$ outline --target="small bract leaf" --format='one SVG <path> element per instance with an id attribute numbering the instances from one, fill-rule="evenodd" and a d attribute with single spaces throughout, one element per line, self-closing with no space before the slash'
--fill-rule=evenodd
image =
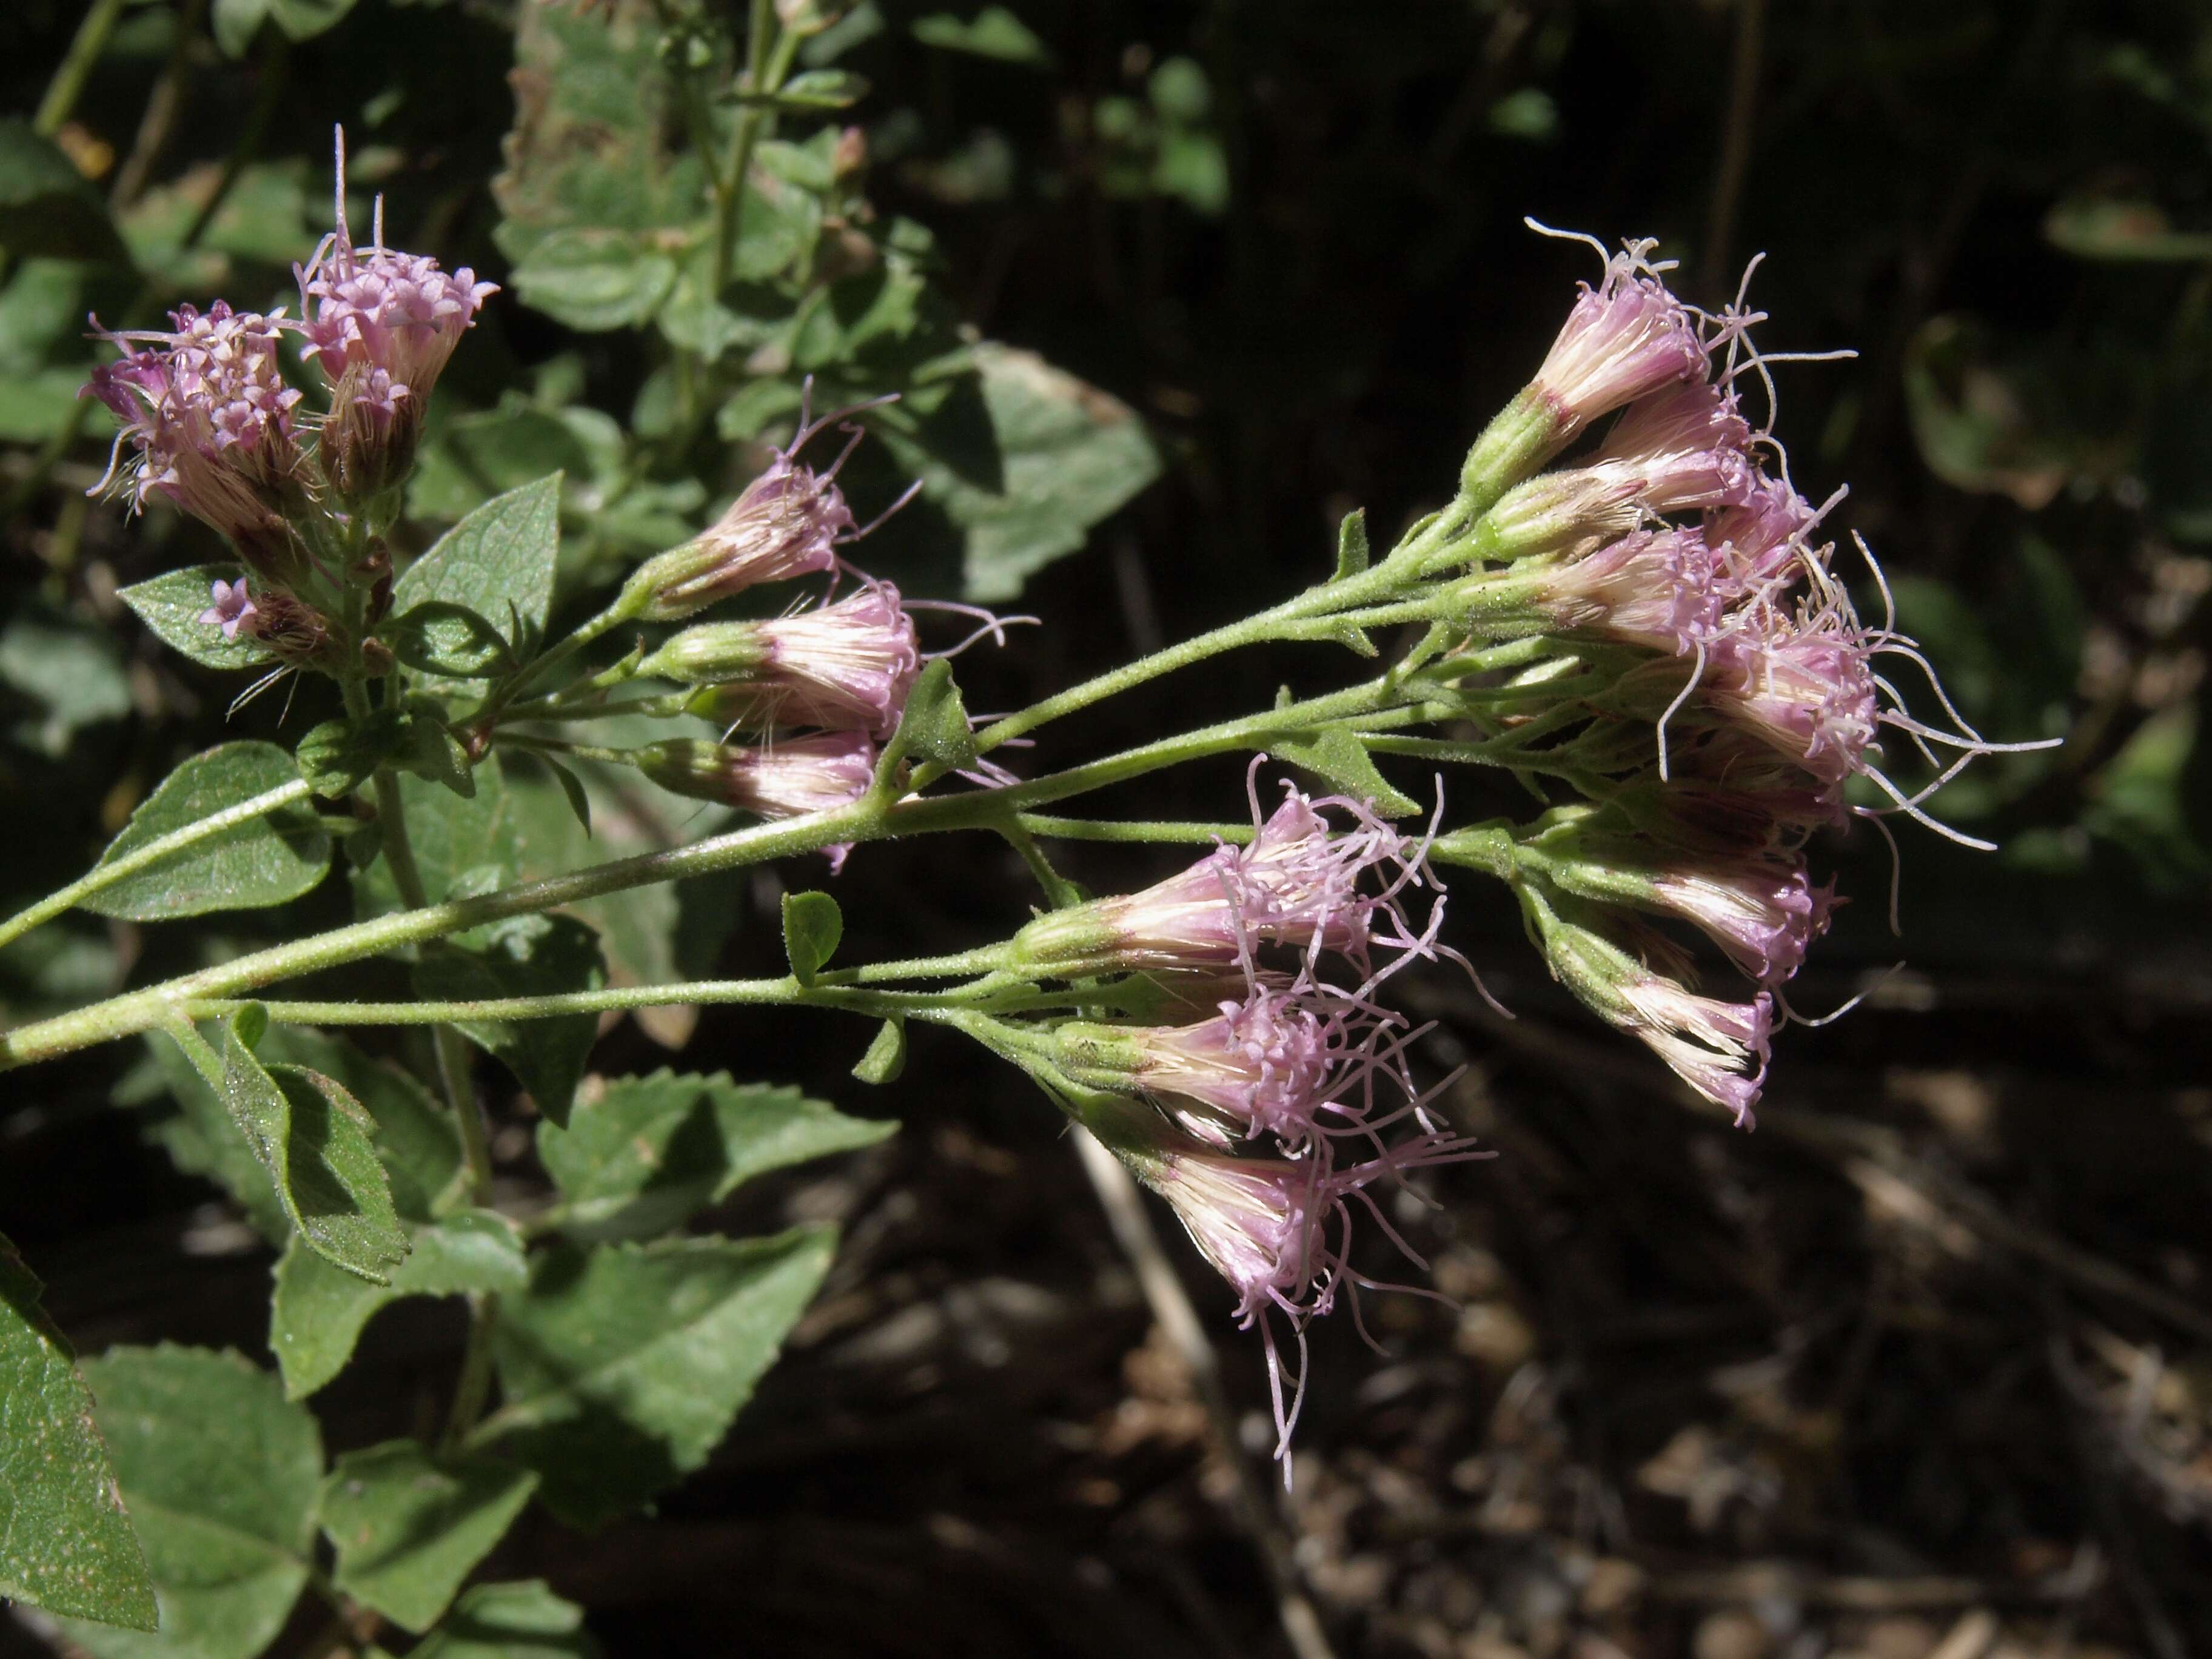
<path id="1" fill-rule="evenodd" d="M 595 931 L 570 916 L 521 916 L 457 939 L 426 954 L 412 975 L 416 994 L 425 1000 L 470 1001 L 601 989 L 608 980 Z M 589 1013 L 537 1019 L 459 1021 L 456 1028 L 507 1066 L 549 1120 L 563 1123 L 597 1034 L 598 1017 Z"/>
<path id="2" fill-rule="evenodd" d="M 0 1417 L 0 1595 L 54 1612 L 149 1632 L 155 1627 L 155 1597 L 145 1560 L 118 1495 L 114 1472 L 93 1417 L 91 1395 L 76 1370 L 70 1348 L 40 1310 L 40 1285 L 4 1237 L 0 1237 L 0 1400 L 7 1403 Z"/>
<path id="3" fill-rule="evenodd" d="M 601 1649 L 582 1627 L 583 1610 L 559 1598 L 541 1580 L 476 1586 L 463 1595 L 453 1614 L 412 1651 L 408 1659 L 598 1659 Z"/>
<path id="4" fill-rule="evenodd" d="M 907 1041 L 904 1022 L 894 1019 L 885 1020 L 851 1073 L 858 1080 L 880 1086 L 896 1081 L 904 1070 L 907 1054 Z"/>
<path id="5" fill-rule="evenodd" d="M 726 1073 L 702 1077 L 662 1070 L 647 1076 L 617 1079 L 583 1093 L 565 1128 L 544 1123 L 538 1132 L 538 1155 L 566 1199 L 562 1230 L 578 1238 L 642 1237 L 667 1231 L 760 1174 L 827 1155 L 873 1145 L 896 1131 L 896 1123 L 852 1118 L 790 1086 L 734 1083 Z"/>
<path id="6" fill-rule="evenodd" d="M 941 658 L 928 664 L 912 688 L 900 722 L 886 746 L 888 753 L 928 761 L 950 770 L 971 764 L 977 757 L 972 730 L 950 662 Z"/>
<path id="7" fill-rule="evenodd" d="M 412 1232 L 410 1254 L 380 1285 L 334 1267 L 295 1238 L 277 1267 L 269 1338 L 289 1398 L 305 1399 L 333 1380 L 349 1362 L 367 1323 L 380 1309 L 401 1297 L 513 1291 L 520 1288 L 527 1276 L 520 1234 L 513 1223 L 493 1211 L 465 1210 Z"/>
<path id="8" fill-rule="evenodd" d="M 478 1427 L 471 1444 L 520 1461 L 542 1474 L 541 1498 L 556 1514 L 578 1526 L 594 1527 L 631 1510 L 703 1463 L 778 1352 L 784 1336 L 813 1297 L 835 1250 L 831 1231 L 805 1228 L 767 1239 L 683 1238 L 645 1245 L 560 1246 L 535 1256 L 530 1291 L 503 1302 L 494 1343 L 506 1404 Z"/>
<path id="9" fill-rule="evenodd" d="M 1334 580 L 1343 580 L 1363 573 L 1369 568 L 1371 556 L 1363 507 L 1347 514 L 1340 524 L 1339 550 Z"/>
<path id="10" fill-rule="evenodd" d="M 1328 727 L 1311 736 L 1279 737 L 1269 739 L 1268 748 L 1285 760 L 1317 775 L 1348 796 L 1367 802 L 1376 811 L 1387 817 L 1403 817 L 1419 810 L 1419 804 L 1395 787 L 1383 777 L 1358 737 L 1340 727 Z"/>
<path id="11" fill-rule="evenodd" d="M 95 1419 L 111 1449 L 125 1504 L 143 1547 L 159 1608 L 160 1634 L 150 1638 L 69 1619 L 63 1625 L 71 1642 L 102 1659 L 253 1659 L 281 1631 L 308 1577 L 323 1456 L 318 1426 L 306 1410 L 283 1400 L 275 1379 L 235 1353 L 166 1346 L 115 1349 L 82 1367 L 97 1402 Z"/>
<path id="12" fill-rule="evenodd" d="M 143 871 L 87 897 L 82 907 L 106 916 L 134 921 L 160 920 L 280 904 L 314 889 L 327 872 L 333 848 L 308 803 L 301 799 L 188 846 Z M 108 866 L 141 847 L 231 806 L 298 781 L 301 775 L 292 758 L 274 744 L 251 741 L 222 744 L 183 763 L 134 812 L 123 830 L 106 848 L 95 868 Z"/>
<path id="13" fill-rule="evenodd" d="M 160 640 L 192 660 L 219 670 L 260 666 L 276 660 L 270 652 L 246 635 L 227 641 L 219 627 L 198 620 L 210 608 L 212 586 L 216 581 L 234 582 L 243 579 L 243 571 L 233 565 L 207 564 L 178 569 L 120 590 L 117 594 Z"/>
<path id="14" fill-rule="evenodd" d="M 339 1457 L 322 1487 L 321 1525 L 337 1554 L 334 1581 L 339 1589 L 414 1632 L 425 1631 L 444 1613 L 466 1577 L 506 1533 L 537 1486 L 536 1475 L 485 1458 L 436 1458 L 421 1442 L 400 1439 Z"/>
<path id="15" fill-rule="evenodd" d="M 835 899 L 825 891 L 786 892 L 781 900 L 782 931 L 787 955 L 793 975 L 802 986 L 812 984 L 819 972 L 833 956 L 843 933 L 842 913 Z"/>

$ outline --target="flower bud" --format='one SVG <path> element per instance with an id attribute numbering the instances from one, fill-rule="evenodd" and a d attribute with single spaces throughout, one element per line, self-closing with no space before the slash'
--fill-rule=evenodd
<path id="1" fill-rule="evenodd" d="M 758 584 L 832 571 L 836 566 L 836 544 L 855 526 L 849 508 L 830 474 L 819 475 L 791 458 L 811 429 L 794 441 L 793 452 L 779 452 L 772 464 L 708 530 L 693 540 L 659 554 L 639 568 L 625 586 L 624 597 L 638 620 L 680 621 L 714 603 Z"/>
<path id="2" fill-rule="evenodd" d="M 873 582 L 837 603 L 766 622 L 699 624 L 679 634 L 640 665 L 644 673 L 709 688 L 690 703 L 691 710 L 729 726 L 761 729 L 781 725 L 863 730 L 884 737 L 896 726 L 921 664 L 915 628 L 892 585 Z"/>
<path id="3" fill-rule="evenodd" d="M 842 732 L 790 738 L 757 747 L 725 745 L 698 740 L 669 740 L 646 745 L 634 754 L 641 772 L 662 787 L 691 798 L 718 801 L 773 820 L 845 806 L 863 797 L 872 785 L 876 753 L 873 744 L 858 733 Z"/>

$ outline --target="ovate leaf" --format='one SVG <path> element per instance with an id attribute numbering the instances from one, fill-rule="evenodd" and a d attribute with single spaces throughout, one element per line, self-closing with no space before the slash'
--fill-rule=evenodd
<path id="1" fill-rule="evenodd" d="M 258 816 L 195 843 L 83 900 L 83 908 L 106 916 L 136 921 L 154 921 L 280 904 L 313 890 L 327 872 L 332 849 L 309 804 L 302 799 L 274 812 Z M 222 744 L 183 763 L 140 805 L 94 867 L 106 867 L 149 842 L 245 801 L 300 780 L 292 757 L 272 744 L 247 741 Z"/>
<path id="2" fill-rule="evenodd" d="M 575 1237 L 599 1239 L 646 1237 L 666 1231 L 761 1173 L 877 1143 L 896 1131 L 896 1123 L 854 1119 L 792 1088 L 733 1082 L 727 1073 L 684 1075 L 663 1070 L 647 1076 L 619 1079 L 583 1092 L 565 1128 L 542 1123 L 538 1136 L 539 1156 L 567 1200 L 563 1229 Z"/>
<path id="3" fill-rule="evenodd" d="M 326 1385 L 348 1364 L 368 1321 L 381 1308 L 404 1297 L 506 1291 L 520 1288 L 527 1278 L 521 1238 L 514 1224 L 493 1211 L 465 1210 L 412 1232 L 410 1254 L 380 1285 L 334 1267 L 295 1239 L 277 1267 L 269 1338 L 289 1398 L 304 1399 Z"/>
<path id="4" fill-rule="evenodd" d="M 101 1659 L 252 1659 L 283 1627 L 307 1577 L 323 1458 L 318 1426 L 304 1409 L 284 1401 L 274 1378 L 234 1353 L 166 1346 L 112 1350 L 82 1368 L 97 1402 L 95 1419 L 111 1449 L 125 1504 L 143 1544 L 159 1608 L 160 1634 L 144 1636 L 72 1620 L 64 1621 L 70 1640 Z"/>
<path id="5" fill-rule="evenodd" d="M 464 1165 L 459 1131 L 453 1118 L 415 1078 L 389 1063 L 374 1060 L 346 1039 L 301 1027 L 273 1028 L 255 1047 L 256 1056 L 265 1062 L 281 1061 L 316 1072 L 336 1082 L 356 1100 L 374 1122 L 375 1150 L 386 1171 L 396 1210 L 405 1221 L 427 1221 L 453 1200 Z"/>
<path id="6" fill-rule="evenodd" d="M 341 1456 L 323 1486 L 320 1520 L 337 1554 L 335 1582 L 339 1589 L 412 1632 L 424 1632 L 443 1614 L 470 1572 L 505 1534 L 534 1490 L 537 1478 L 528 1472 L 483 1458 L 437 1458 L 420 1442 L 402 1439 Z"/>
<path id="7" fill-rule="evenodd" d="M 543 633 L 550 605 L 558 554 L 561 476 L 558 472 L 501 495 L 469 513 L 400 577 L 393 591 L 393 612 L 404 617 L 418 606 L 435 602 L 472 613 L 500 630 L 514 656 L 529 656 Z"/>
<path id="8" fill-rule="evenodd" d="M 471 1001 L 601 989 L 607 982 L 606 970 L 594 930 L 569 916 L 530 915 L 497 923 L 428 951 L 412 975 L 416 994 L 425 1000 Z M 589 1013 L 536 1019 L 459 1021 L 456 1027 L 507 1067 L 550 1120 L 563 1123 L 597 1034 L 598 1017 Z"/>
<path id="9" fill-rule="evenodd" d="M 811 985 L 835 952 L 843 933 L 842 914 L 835 898 L 823 891 L 786 893 L 781 901 L 781 917 L 784 942 L 793 975 L 802 986 Z"/>
<path id="10" fill-rule="evenodd" d="M 1003 486 L 994 490 L 963 476 L 945 461 L 885 427 L 884 442 L 925 480 L 926 496 L 966 531 L 965 570 L 968 597 L 986 601 L 1012 598 L 1034 571 L 1081 546 L 1091 527 L 1146 487 L 1158 475 L 1160 461 L 1141 420 L 1125 404 L 1029 352 L 988 341 L 975 349 L 975 358 L 1001 459 Z"/>
<path id="11" fill-rule="evenodd" d="M 226 1105 L 266 1171 L 288 1216 L 312 1249 L 337 1266 L 374 1283 L 384 1283 L 386 1270 L 403 1260 L 408 1249 L 373 1142 L 373 1120 L 341 1085 L 318 1073 L 285 1065 L 264 1069 L 240 1035 L 242 1015 L 226 1027 L 221 1090 Z"/>
<path id="12" fill-rule="evenodd" d="M 477 1586 L 462 1597 L 454 1613 L 409 1656 L 409 1659 L 597 1659 L 601 1649 L 582 1628 L 582 1610 L 559 1598 L 540 1580 Z"/>
<path id="13" fill-rule="evenodd" d="M 275 658 L 264 646 L 242 633 L 235 641 L 225 641 L 220 628 L 198 620 L 210 607 L 212 586 L 217 581 L 234 582 L 242 579 L 243 572 L 234 565 L 207 564 L 173 570 L 119 591 L 118 596 L 158 639 L 192 660 L 217 669 L 240 669 L 270 664 Z"/>
<path id="14" fill-rule="evenodd" d="M 0 1237 L 0 1595 L 70 1615 L 148 1632 L 155 1628 L 156 1607 L 148 1567 L 117 1492 L 116 1477 L 93 1416 L 91 1395 L 76 1370 L 70 1346 L 41 1311 L 39 1285 L 4 1237 Z"/>
<path id="15" fill-rule="evenodd" d="M 472 1443 L 520 1460 L 542 1474 L 541 1497 L 555 1512 L 577 1526 L 595 1526 L 635 1508 L 706 1461 L 818 1286 L 834 1254 L 831 1231 L 806 1228 L 768 1239 L 685 1238 L 646 1245 L 560 1246 L 535 1257 L 530 1291 L 503 1304 L 494 1340 L 506 1404 L 478 1427 Z"/>

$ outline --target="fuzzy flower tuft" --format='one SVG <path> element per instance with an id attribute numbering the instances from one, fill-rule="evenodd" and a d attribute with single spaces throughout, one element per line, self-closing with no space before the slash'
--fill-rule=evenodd
<path id="1" fill-rule="evenodd" d="M 679 794 L 720 802 L 772 820 L 847 806 L 864 796 L 872 782 L 876 755 L 874 744 L 858 732 L 836 732 L 788 738 L 757 746 L 724 745 L 699 740 L 670 740 L 647 745 L 635 754 L 639 769 L 654 782 Z"/>
<path id="2" fill-rule="evenodd" d="M 1553 408 L 1560 424 L 1557 441 L 1564 442 L 1604 414 L 1679 381 L 1705 379 L 1708 351 L 1697 314 L 1677 300 L 1659 278 L 1665 267 L 1649 259 L 1653 243 L 1643 241 L 1608 257 L 1605 274 L 1595 289 L 1586 283 L 1532 384 Z"/>

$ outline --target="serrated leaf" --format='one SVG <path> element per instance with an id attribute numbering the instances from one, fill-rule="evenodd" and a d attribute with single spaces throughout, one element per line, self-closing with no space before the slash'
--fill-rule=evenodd
<path id="1" fill-rule="evenodd" d="M 598 1659 L 601 1649 L 582 1627 L 583 1610 L 556 1595 L 542 1580 L 476 1586 L 463 1595 L 453 1613 L 410 1654 L 409 1659 Z"/>
<path id="2" fill-rule="evenodd" d="M 824 891 L 784 893 L 781 902 L 781 921 L 784 942 L 793 974 L 802 986 L 811 985 L 832 957 L 842 937 L 842 915 L 835 898 Z"/>
<path id="3" fill-rule="evenodd" d="M 235 582 L 244 577 L 238 566 L 212 563 L 179 568 L 119 590 L 117 595 L 160 640 L 191 659 L 216 669 L 239 669 L 264 665 L 276 660 L 265 647 L 246 635 L 226 641 L 219 628 L 198 620 L 210 609 L 214 582 Z"/>
<path id="4" fill-rule="evenodd" d="M 506 1533 L 537 1486 L 535 1474 L 486 1458 L 437 1458 L 418 1441 L 401 1439 L 343 1455 L 337 1461 L 321 1491 L 320 1521 L 337 1554 L 334 1581 L 340 1589 L 416 1633 L 426 1630 L 443 1614 L 467 1576 Z"/>
<path id="5" fill-rule="evenodd" d="M 349 1363 L 366 1324 L 382 1307 L 405 1297 L 507 1291 L 520 1288 L 527 1276 L 520 1234 L 513 1223 L 493 1211 L 464 1210 L 410 1234 L 411 1251 L 384 1285 L 374 1284 L 334 1267 L 295 1239 L 277 1266 L 269 1340 L 290 1399 L 304 1399 L 327 1385 Z"/>
<path id="6" fill-rule="evenodd" d="M 470 1001 L 599 989 L 606 985 L 606 969 L 594 930 L 574 918 L 553 915 L 517 917 L 428 951 L 412 974 L 416 995 L 425 1000 Z M 597 1015 L 580 1014 L 539 1019 L 457 1021 L 457 1028 L 507 1066 L 550 1120 L 563 1123 L 598 1031 Z"/>
<path id="7" fill-rule="evenodd" d="M 0 118 L 0 249 L 15 257 L 53 256 L 87 259 L 122 260 L 127 256 L 102 200 L 91 184 L 52 141 L 37 133 L 27 119 Z"/>
<path id="8" fill-rule="evenodd" d="M 39 1285 L 5 1237 L 0 1237 L 0 1595 L 67 1615 L 149 1632 L 155 1627 L 155 1603 L 147 1565 L 117 1492 L 116 1476 L 94 1419 L 92 1397 L 76 1369 L 69 1345 L 42 1313 Z"/>
<path id="9" fill-rule="evenodd" d="M 82 1367 L 97 1402 L 95 1419 L 111 1449 L 124 1499 L 143 1548 L 159 1609 L 160 1634 L 141 1635 L 73 1620 L 63 1621 L 70 1639 L 100 1659 L 252 1659 L 276 1637 L 307 1579 L 323 1457 L 318 1426 L 305 1410 L 283 1400 L 274 1378 L 234 1353 L 164 1346 L 116 1349 Z"/>
<path id="10" fill-rule="evenodd" d="M 434 602 L 459 608 L 521 635 L 505 638 L 514 655 L 525 658 L 533 653 L 548 618 L 557 565 L 562 474 L 557 472 L 498 495 L 468 514 L 401 575 L 393 591 L 393 611 L 402 615 Z"/>
<path id="11" fill-rule="evenodd" d="M 581 1239 L 636 1238 L 665 1231 L 763 1173 L 824 1156 L 874 1145 L 896 1131 L 896 1123 L 854 1119 L 788 1086 L 734 1083 L 726 1072 L 702 1077 L 663 1070 L 647 1076 L 614 1079 L 583 1093 L 565 1128 L 542 1123 L 538 1133 L 538 1155 L 565 1198 L 563 1230 Z"/>
<path id="12" fill-rule="evenodd" d="M 82 908 L 112 918 L 155 921 L 283 903 L 312 890 L 326 875 L 333 849 L 310 806 L 303 799 L 202 840 L 82 901 Z M 272 744 L 248 741 L 222 744 L 183 763 L 139 805 L 94 867 L 109 866 L 149 842 L 255 797 L 296 781 L 301 775 L 291 757 Z"/>
<path id="13" fill-rule="evenodd" d="M 228 1192 L 264 1238 L 280 1246 L 294 1236 L 292 1224 L 265 1168 L 246 1134 L 215 1090 L 167 1039 L 149 1037 L 153 1057 L 167 1082 L 179 1111 L 149 1124 L 145 1134 L 165 1150 L 179 1169 L 214 1182 Z"/>
<path id="14" fill-rule="evenodd" d="M 1158 477 L 1161 462 L 1142 422 L 1125 404 L 1027 351 L 989 341 L 975 348 L 974 358 L 1000 460 L 1001 481 L 995 489 L 962 475 L 945 459 L 884 425 L 883 438 L 900 460 L 925 478 L 926 497 L 966 532 L 965 573 L 968 598 L 988 602 L 1012 598 L 1033 572 L 1082 546 L 1091 527 L 1124 504 Z"/>
<path id="15" fill-rule="evenodd" d="M 404 1259 L 407 1247 L 372 1139 L 372 1119 L 341 1085 L 317 1073 L 286 1065 L 264 1069 L 241 1038 L 240 1019 L 226 1028 L 221 1090 L 223 1101 L 266 1171 L 289 1218 L 313 1249 L 337 1265 L 375 1283 L 384 1282 L 385 1270 Z"/>
<path id="16" fill-rule="evenodd" d="M 1368 803 L 1375 811 L 1387 817 L 1403 817 L 1419 810 L 1419 804 L 1393 787 L 1377 769 L 1370 754 L 1354 734 L 1341 727 L 1328 727 L 1311 736 L 1279 737 L 1268 741 L 1271 752 L 1316 775 L 1346 794 Z"/>
<path id="17" fill-rule="evenodd" d="M 570 228 L 544 236 L 512 270 L 510 281 L 524 302 L 571 328 L 592 333 L 648 323 L 672 290 L 679 270 L 674 258 L 631 233 L 608 228 Z"/>
<path id="18" fill-rule="evenodd" d="M 558 1246 L 535 1257 L 530 1291 L 503 1304 L 494 1341 L 505 1404 L 477 1429 L 471 1443 L 516 1458 L 542 1474 L 541 1498 L 555 1513 L 577 1525 L 592 1528 L 633 1509 L 705 1462 L 812 1297 L 832 1259 L 835 1237 L 829 1229 L 802 1229 L 767 1239 L 684 1238 L 644 1245 Z"/>
<path id="19" fill-rule="evenodd" d="M 853 1068 L 852 1074 L 857 1080 L 880 1086 L 896 1081 L 904 1070 L 907 1055 L 907 1038 L 903 1021 L 889 1018 L 884 1022 L 860 1059 Z"/>
<path id="20" fill-rule="evenodd" d="M 324 1074 L 349 1091 L 374 1122 L 376 1153 L 386 1167 L 396 1211 L 404 1220 L 428 1221 L 453 1199 L 462 1181 L 465 1158 L 454 1120 L 417 1080 L 392 1064 L 374 1060 L 347 1039 L 302 1027 L 274 1027 L 256 1047 L 256 1057 L 264 1063 L 283 1062 Z"/>

